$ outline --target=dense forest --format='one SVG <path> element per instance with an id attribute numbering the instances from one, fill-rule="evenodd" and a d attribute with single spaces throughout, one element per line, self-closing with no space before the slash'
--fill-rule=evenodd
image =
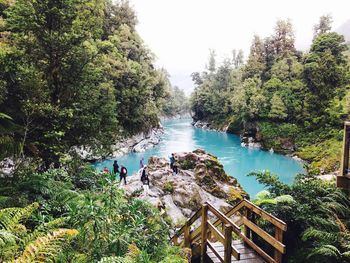
<path id="1" fill-rule="evenodd" d="M 295 153 L 303 159 L 313 162 L 309 169 L 318 172 L 329 172 L 339 169 L 343 122 L 349 115 L 350 110 L 349 75 L 349 48 L 346 44 L 343 36 L 331 31 L 332 18 L 324 15 L 314 27 L 314 36 L 312 44 L 308 52 L 299 51 L 295 47 L 295 38 L 291 22 L 287 20 L 278 20 L 272 35 L 264 39 L 258 36 L 254 36 L 247 61 L 244 63 L 242 52 L 233 52 L 232 58 L 227 58 L 220 65 L 216 67 L 215 52 L 211 51 L 206 71 L 192 74 L 196 87 L 191 99 L 191 106 L 194 113 L 194 119 L 208 122 L 215 128 L 223 129 L 225 126 L 230 133 L 247 134 L 262 142 L 264 148 L 284 153 Z"/>
<path id="2" fill-rule="evenodd" d="M 160 113 L 170 114 L 180 106 L 171 104 L 177 96 L 170 84 L 167 73 L 163 70 L 156 70 L 153 64 L 154 56 L 143 43 L 135 28 L 137 21 L 135 14 L 126 1 L 114 3 L 107 1 L 11 1 L 1 0 L 0 5 L 0 126 L 1 146 L 8 151 L 1 151 L 2 156 L 14 153 L 43 159 L 46 165 L 53 164 L 57 165 L 72 146 L 82 145 L 91 147 L 95 151 L 108 152 L 108 146 L 122 136 L 129 136 L 158 126 Z"/>
<path id="3" fill-rule="evenodd" d="M 11 176 L 0 176 L 0 262 L 7 262 L 95 262 L 184 262 L 184 255 L 180 254 L 180 250 L 169 246 L 169 227 L 156 209 L 143 201 L 126 199 L 115 181 L 115 176 L 102 175 L 86 164 L 68 153 L 73 146 L 85 145 L 101 153 L 108 153 L 109 146 L 120 138 L 133 135 L 159 125 L 159 117 L 180 110 L 177 88 L 171 87 L 167 74 L 163 69 L 157 70 L 153 63 L 154 57 L 135 30 L 137 19 L 133 10 L 127 1 L 91 0 L 84 1 L 76 0 L 43 1 L 27 0 L 0 0 L 0 160 L 10 156 L 14 166 Z"/>

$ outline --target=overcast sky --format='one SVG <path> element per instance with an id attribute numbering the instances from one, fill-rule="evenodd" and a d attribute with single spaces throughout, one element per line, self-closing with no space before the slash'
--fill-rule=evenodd
<path id="1" fill-rule="evenodd" d="M 257 34 L 263 37 L 269 36 L 272 32 L 277 19 L 291 18 L 295 31 L 297 48 L 304 50 L 308 48 L 311 42 L 313 31 L 313 25 L 318 22 L 319 17 L 324 14 L 331 14 L 334 20 L 333 27 L 336 28 L 350 18 L 350 0 L 345 0 L 219 0 L 129 0 L 136 11 L 139 22 L 137 29 L 146 44 L 157 57 L 156 66 L 166 68 L 170 74 L 173 85 L 177 85 L 188 93 L 194 88 L 189 75 L 195 71 L 203 71 L 208 58 L 209 49 L 216 49 L 218 60 L 231 54 L 233 49 L 242 49 L 247 57 L 253 35 Z"/>

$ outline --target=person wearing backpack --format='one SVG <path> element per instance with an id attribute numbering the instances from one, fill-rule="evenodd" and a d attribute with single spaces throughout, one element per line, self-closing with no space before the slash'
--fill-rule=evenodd
<path id="1" fill-rule="evenodd" d="M 120 185 L 122 181 L 124 178 L 124 182 L 125 186 L 127 184 L 126 179 L 127 173 L 127 169 L 126 167 L 122 165 L 121 167 L 120 176 Z"/>
<path id="2" fill-rule="evenodd" d="M 148 165 L 144 166 L 143 171 L 142 169 L 141 181 L 143 185 L 144 193 L 145 196 L 147 196 L 149 192 L 149 179 L 147 170 L 147 166 Z"/>
<path id="3" fill-rule="evenodd" d="M 121 173 L 119 171 L 119 167 L 118 162 L 116 159 L 113 164 L 113 171 L 116 176 L 117 173 Z"/>

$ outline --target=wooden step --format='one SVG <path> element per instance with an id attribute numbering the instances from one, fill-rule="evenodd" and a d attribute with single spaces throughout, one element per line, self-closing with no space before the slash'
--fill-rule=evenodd
<path id="1" fill-rule="evenodd" d="M 234 246 L 241 253 L 240 260 L 235 259 L 232 255 L 231 262 L 250 263 L 265 263 L 265 261 L 253 250 L 245 245 L 241 240 L 236 240 L 232 241 L 232 246 Z M 214 242 L 216 243 L 212 243 L 215 249 L 223 259 L 224 256 L 224 249 L 223 245 L 219 242 Z M 208 257 L 212 260 L 213 263 L 221 263 L 221 262 L 211 250 L 208 246 L 207 253 Z"/>

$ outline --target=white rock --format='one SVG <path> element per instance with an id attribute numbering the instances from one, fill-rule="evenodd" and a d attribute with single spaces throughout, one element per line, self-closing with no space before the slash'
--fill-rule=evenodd
<path id="1" fill-rule="evenodd" d="M 171 195 L 167 195 L 163 197 L 161 199 L 165 207 L 167 215 L 170 217 L 174 225 L 181 224 L 186 220 L 186 218 L 181 211 L 174 203 L 172 198 Z"/>

